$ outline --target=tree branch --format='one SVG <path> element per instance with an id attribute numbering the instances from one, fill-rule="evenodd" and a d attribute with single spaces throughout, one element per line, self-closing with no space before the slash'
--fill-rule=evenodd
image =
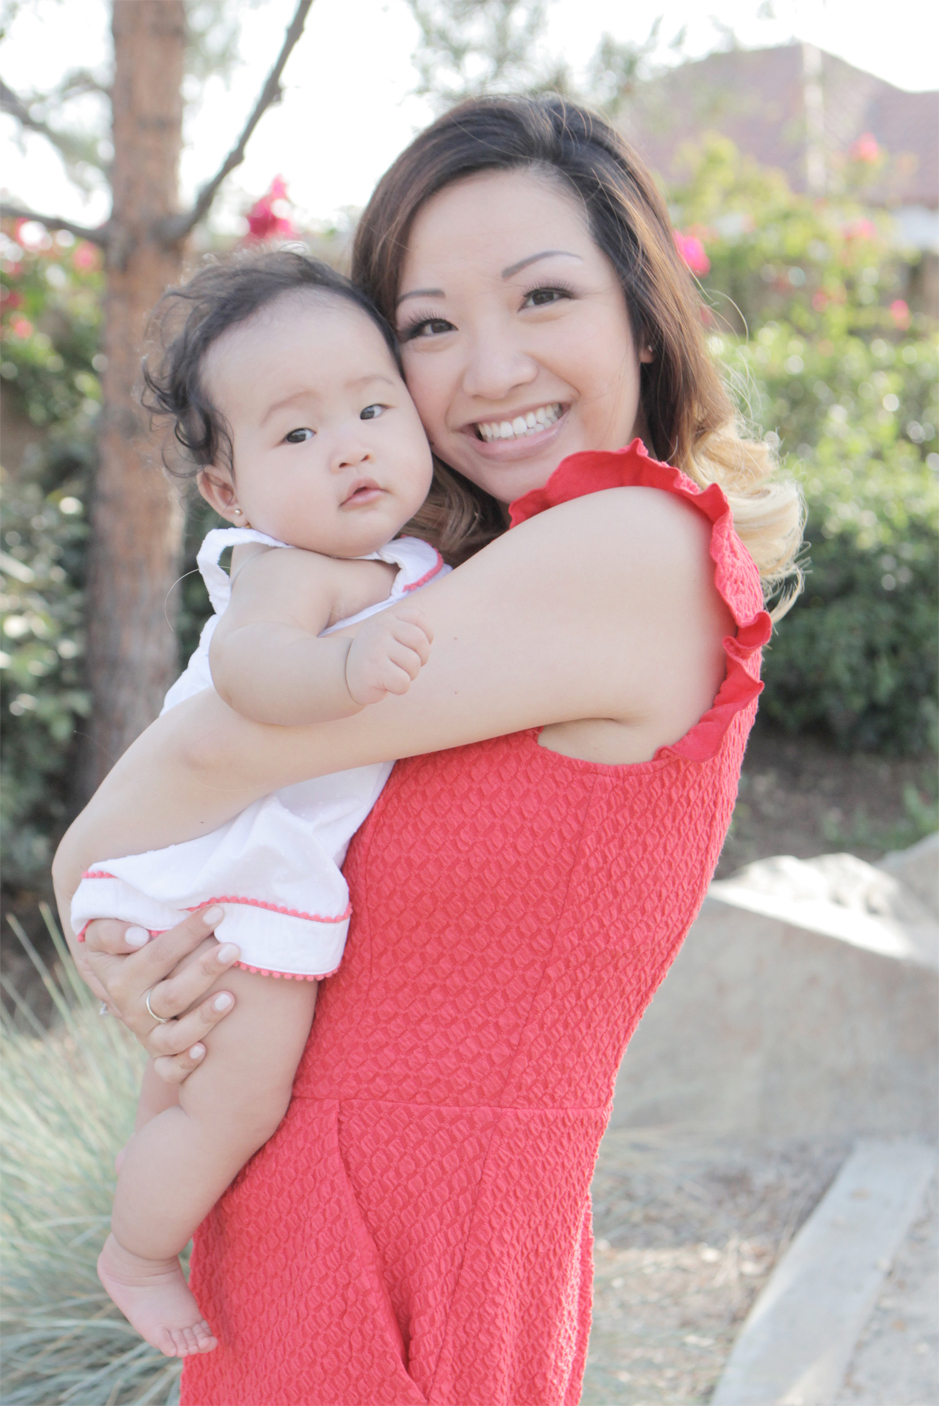
<path id="1" fill-rule="evenodd" d="M 228 154 L 214 178 L 202 187 L 191 210 L 161 221 L 153 231 L 163 244 L 173 244 L 184 238 L 208 212 L 222 183 L 230 172 L 243 162 L 248 141 L 266 110 L 281 99 L 280 79 L 287 60 L 301 35 L 313 0 L 299 0 L 294 17 L 287 31 L 279 56 L 267 79 L 256 104 L 235 146 Z"/>
<path id="2" fill-rule="evenodd" d="M 106 249 L 109 242 L 110 232 L 108 223 L 93 229 L 85 227 L 65 219 L 36 213 L 26 208 L 15 206 L 4 201 L 0 213 L 3 218 L 34 221 L 51 231 L 62 230 L 72 233 L 75 237 L 95 244 Z"/>
<path id="3" fill-rule="evenodd" d="M 26 130 L 42 136 L 59 152 L 72 179 L 87 189 L 88 182 L 81 177 L 81 164 L 102 170 L 102 163 L 97 153 L 97 143 L 93 136 L 84 137 L 58 131 L 40 117 L 33 115 L 37 106 L 57 103 L 90 91 L 106 92 L 90 75 L 80 72 L 67 77 L 60 91 L 39 99 L 23 99 L 0 78 L 0 110 L 9 114 Z"/>

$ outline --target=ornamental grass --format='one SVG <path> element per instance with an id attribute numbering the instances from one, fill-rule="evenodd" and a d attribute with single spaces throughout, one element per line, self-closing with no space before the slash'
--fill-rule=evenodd
<path id="1" fill-rule="evenodd" d="M 3 1072 L 2 1207 L 3 1257 L 3 1331 L 2 1400 L 5 1406 L 170 1406 L 178 1400 L 179 1363 L 168 1359 L 140 1339 L 104 1292 L 96 1275 L 96 1259 L 108 1231 L 114 1184 L 114 1156 L 131 1132 L 143 1053 L 120 1021 L 99 1016 L 97 1003 L 79 977 L 49 909 L 42 912 L 58 957 L 52 971 L 18 924 L 10 919 L 55 1008 L 55 1025 L 48 1031 L 9 981 L 0 977 L 14 1013 L 4 1012 L 1 1030 Z"/>

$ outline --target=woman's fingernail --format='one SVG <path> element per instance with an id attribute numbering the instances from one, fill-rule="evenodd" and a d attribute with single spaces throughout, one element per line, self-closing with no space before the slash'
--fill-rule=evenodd
<path id="1" fill-rule="evenodd" d="M 220 906 L 214 905 L 200 914 L 201 918 L 207 926 L 213 927 L 219 923 L 224 916 L 224 909 Z"/>
<path id="2" fill-rule="evenodd" d="M 196 1060 L 201 1059 L 205 1052 L 205 1047 L 199 1043 L 190 1048 L 189 1053 L 191 1058 Z"/>
<path id="3" fill-rule="evenodd" d="M 233 944 L 228 943 L 220 946 L 216 954 L 220 963 L 224 964 L 228 964 L 235 960 L 240 954 L 240 949 Z"/>
<path id="4" fill-rule="evenodd" d="M 139 948 L 148 943 L 149 939 L 149 934 L 147 930 L 139 926 L 130 926 L 125 933 L 125 943 L 134 948 Z"/>
<path id="5" fill-rule="evenodd" d="M 233 998 L 228 993 L 220 993 L 213 1002 L 213 1006 L 216 1011 L 226 1011 L 233 1003 Z"/>

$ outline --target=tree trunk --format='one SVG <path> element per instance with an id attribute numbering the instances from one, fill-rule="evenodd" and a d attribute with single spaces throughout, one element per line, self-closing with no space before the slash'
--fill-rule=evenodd
<path id="1" fill-rule="evenodd" d="M 167 286 L 181 279 L 182 247 L 162 248 L 153 231 L 159 222 L 177 211 L 178 165 L 182 142 L 182 87 L 186 34 L 184 0 L 114 0 L 113 209 L 107 265 L 104 347 L 108 360 L 104 374 L 98 469 L 92 510 L 88 592 L 88 667 L 94 705 L 79 786 L 87 796 L 132 741 L 157 716 L 164 693 L 176 671 L 176 643 L 165 600 L 178 574 L 184 517 L 175 492 L 160 469 L 160 437 L 151 436 L 135 400 L 147 316 Z"/>

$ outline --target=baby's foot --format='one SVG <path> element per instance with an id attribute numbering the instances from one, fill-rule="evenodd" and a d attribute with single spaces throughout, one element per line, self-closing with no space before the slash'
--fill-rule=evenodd
<path id="1" fill-rule="evenodd" d="M 145 1340 L 169 1357 L 180 1357 L 214 1350 L 217 1343 L 185 1281 L 178 1259 L 149 1260 L 125 1250 L 113 1235 L 109 1235 L 97 1263 L 98 1275 L 111 1299 Z"/>

